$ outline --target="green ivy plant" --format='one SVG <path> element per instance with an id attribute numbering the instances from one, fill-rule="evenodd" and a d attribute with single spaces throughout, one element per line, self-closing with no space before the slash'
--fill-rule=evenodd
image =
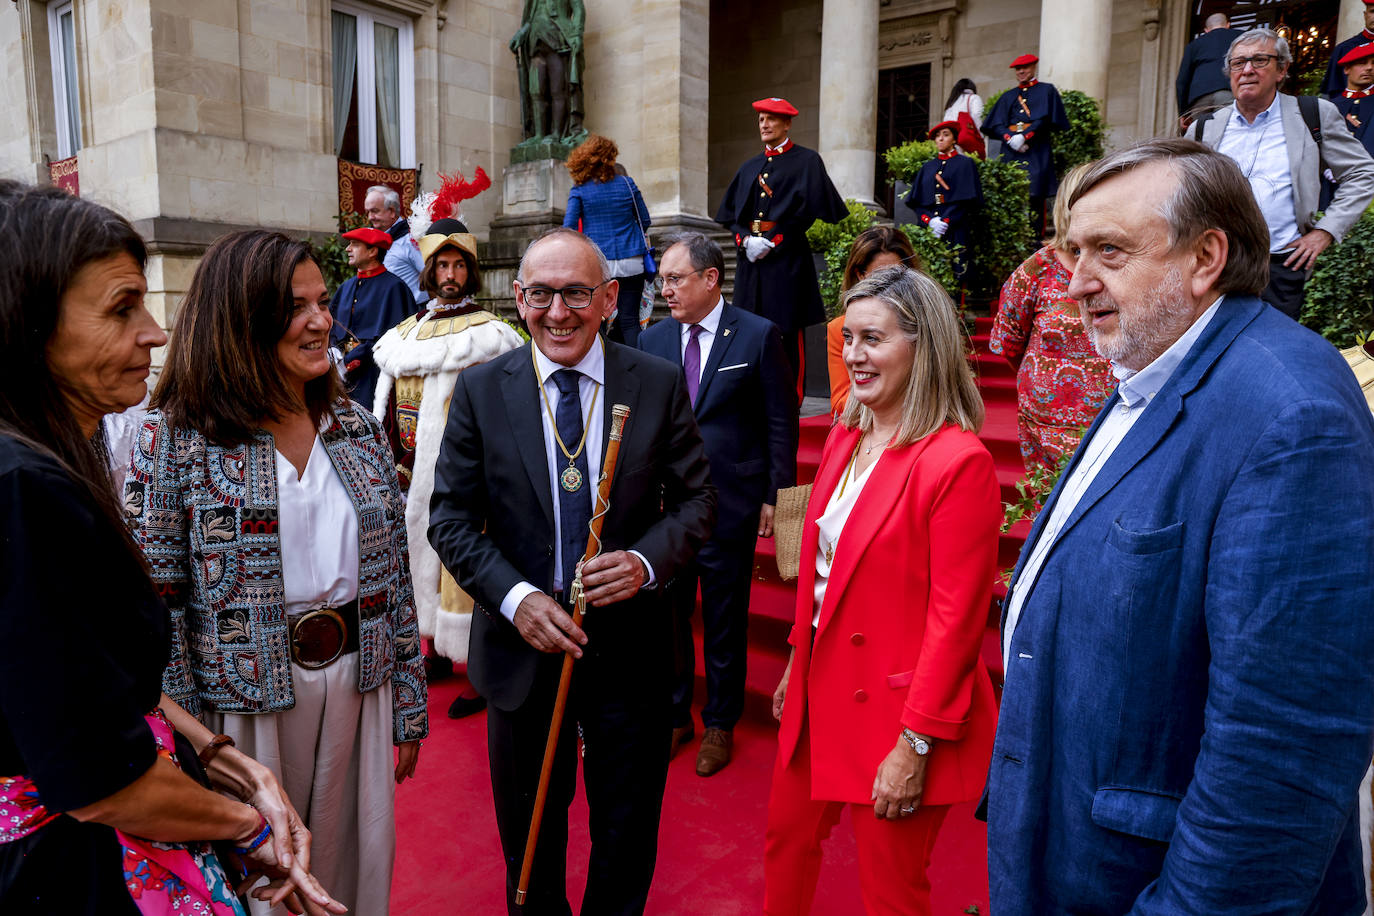
<path id="1" fill-rule="evenodd" d="M 812 251 L 823 256 L 825 266 L 819 278 L 820 290 L 827 316 L 834 318 L 839 312 L 839 303 L 844 271 L 854 239 L 878 222 L 874 213 L 855 199 L 846 199 L 848 214 L 837 223 L 831 225 L 817 220 L 806 233 Z M 924 271 L 943 287 L 952 297 L 958 294 L 952 270 L 952 251 L 946 244 L 926 228 L 908 225 L 901 227 L 911 242 Z"/>
<path id="2" fill-rule="evenodd" d="M 1300 321 L 1307 327 L 1321 334 L 1340 349 L 1358 344 L 1361 331 L 1374 324 L 1374 205 L 1365 212 L 1340 243 L 1327 249 L 1318 260 L 1316 268 L 1306 287 Z"/>

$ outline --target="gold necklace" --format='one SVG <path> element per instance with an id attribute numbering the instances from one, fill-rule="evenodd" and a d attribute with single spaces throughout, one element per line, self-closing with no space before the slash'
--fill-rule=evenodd
<path id="1" fill-rule="evenodd" d="M 567 493 L 573 493 L 579 490 L 583 482 L 583 475 L 575 465 L 576 458 L 580 455 L 587 441 L 590 423 L 590 406 L 583 421 L 583 435 L 575 451 L 569 452 L 557 429 L 556 417 L 549 401 L 544 384 L 540 381 L 539 388 L 543 402 L 551 422 L 555 440 L 560 450 L 568 460 L 568 467 L 564 469 L 560 475 L 560 485 Z M 532 359 L 535 369 L 536 378 L 538 381 L 538 365 L 534 355 L 534 348 L 531 347 Z M 593 406 L 600 387 L 595 381 L 592 402 Z"/>
<path id="2" fill-rule="evenodd" d="M 841 482 L 836 499 L 842 498 L 855 466 L 862 441 L 862 437 L 855 447 Z M 828 543 L 823 548 L 825 559 L 828 566 L 832 564 L 836 543 Z"/>

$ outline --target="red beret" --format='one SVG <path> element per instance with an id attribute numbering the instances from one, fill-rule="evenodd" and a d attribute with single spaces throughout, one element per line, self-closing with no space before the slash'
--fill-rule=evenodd
<path id="1" fill-rule="evenodd" d="M 363 227 L 343 233 L 341 237 L 345 239 L 357 240 L 367 245 L 384 250 L 389 249 L 392 240 L 388 233 L 369 227 Z"/>
<path id="2" fill-rule="evenodd" d="M 951 131 L 957 139 L 961 130 L 959 122 L 955 121 L 943 121 L 931 127 L 928 132 L 928 137 L 934 140 L 936 133 L 943 129 L 947 129 Z"/>
<path id="3" fill-rule="evenodd" d="M 1359 45 L 1354 48 L 1341 57 L 1337 63 L 1342 66 L 1354 63 L 1368 57 L 1374 56 L 1374 42 Z M 1373 5 L 1374 5 L 1374 0 L 1365 0 Z"/>
<path id="4" fill-rule="evenodd" d="M 769 113 L 789 118 L 794 117 L 800 113 L 790 102 L 777 96 L 758 100 L 752 103 L 754 110 L 763 113 Z"/>
<path id="5" fill-rule="evenodd" d="M 1015 68 L 1037 64 L 1038 62 L 1038 57 L 1032 54 L 1023 54 L 1012 61 L 1008 68 Z"/>

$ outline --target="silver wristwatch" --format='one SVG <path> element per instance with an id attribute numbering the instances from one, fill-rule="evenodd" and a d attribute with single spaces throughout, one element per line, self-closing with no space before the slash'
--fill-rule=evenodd
<path id="1" fill-rule="evenodd" d="M 931 744 L 919 736 L 909 728 L 904 727 L 900 735 L 918 756 L 925 756 L 929 754 L 931 750 Z"/>

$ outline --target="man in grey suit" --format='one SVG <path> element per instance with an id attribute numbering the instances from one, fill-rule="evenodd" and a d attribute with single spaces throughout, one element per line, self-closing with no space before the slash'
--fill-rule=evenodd
<path id="1" fill-rule="evenodd" d="M 1374 161 L 1348 130 L 1335 106 L 1324 99 L 1314 99 L 1320 136 L 1306 123 L 1297 98 L 1277 92 L 1293 60 L 1286 40 L 1271 29 L 1258 28 L 1245 32 L 1233 42 L 1225 58 L 1235 102 L 1217 112 L 1216 118 L 1200 119 L 1188 134 L 1235 160 L 1248 180 L 1268 226 L 1270 238 L 1270 280 L 1261 298 L 1296 320 L 1301 309 L 1304 287 L 1319 254 L 1350 230 L 1374 197 Z M 1316 219 L 1323 172 L 1329 170 L 1338 188 L 1320 220 Z"/>

